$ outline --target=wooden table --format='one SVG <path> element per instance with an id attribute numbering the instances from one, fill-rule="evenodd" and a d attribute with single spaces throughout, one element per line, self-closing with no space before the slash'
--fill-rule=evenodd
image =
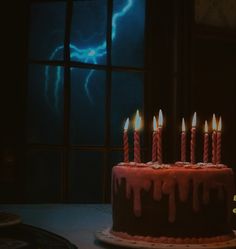
<path id="1" fill-rule="evenodd" d="M 72 243 L 76 245 L 80 249 L 111 248 L 111 246 L 107 246 L 103 244 L 97 242 L 95 239 L 94 233 L 99 230 L 102 230 L 108 227 L 111 227 L 112 222 L 111 213 L 111 205 L 105 204 L 31 204 L 29 205 L 0 205 L 0 211 L 8 212 L 20 215 L 23 223 L 33 225 L 57 234 L 67 239 Z"/>

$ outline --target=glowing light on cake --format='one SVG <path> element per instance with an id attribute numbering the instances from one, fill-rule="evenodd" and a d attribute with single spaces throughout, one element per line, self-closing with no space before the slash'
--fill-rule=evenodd
<path id="1" fill-rule="evenodd" d="M 217 136 L 216 140 L 217 138 L 216 153 L 216 163 L 219 164 L 220 164 L 221 160 L 221 138 L 222 122 L 221 118 L 220 116 L 217 128 L 217 135 L 215 136 Z"/>
<path id="2" fill-rule="evenodd" d="M 186 127 L 184 118 L 182 118 L 182 132 L 186 132 Z"/>
<path id="3" fill-rule="evenodd" d="M 205 121 L 204 128 L 204 145 L 203 158 L 203 162 L 206 163 L 208 162 L 208 157 L 209 151 L 208 153 L 209 140 L 208 125 L 207 121 Z"/>
<path id="4" fill-rule="evenodd" d="M 141 127 L 141 118 L 139 112 L 139 110 L 136 111 L 135 122 L 135 131 L 139 131 Z"/>
<path id="5" fill-rule="evenodd" d="M 183 117 L 182 120 L 182 125 L 181 140 L 181 160 L 182 162 L 186 162 L 186 130 L 185 121 Z"/>
<path id="6" fill-rule="evenodd" d="M 158 126 L 160 129 L 163 125 L 163 116 L 161 108 L 159 111 L 158 120 Z"/>
<path id="7" fill-rule="evenodd" d="M 124 126 L 124 131 L 127 131 L 129 126 L 129 118 L 127 118 Z"/>
<path id="8" fill-rule="evenodd" d="M 217 139 L 216 135 L 216 131 L 217 127 L 215 114 L 213 114 L 212 123 L 212 131 L 213 129 L 212 134 L 212 163 L 215 164 L 216 164 L 216 139 Z"/>
<path id="9" fill-rule="evenodd" d="M 205 121 L 204 128 L 204 132 L 207 133 L 208 133 L 208 124 L 206 119 Z"/>
<path id="10" fill-rule="evenodd" d="M 213 114 L 212 125 L 212 129 L 215 130 L 217 129 L 216 118 L 215 114 Z"/>
<path id="11" fill-rule="evenodd" d="M 196 112 L 194 112 L 194 115 L 192 121 L 192 127 L 195 128 L 196 128 Z"/>
<path id="12" fill-rule="evenodd" d="M 191 140 L 190 155 L 190 160 L 193 165 L 195 162 L 195 153 L 196 137 L 196 111 L 193 116 L 192 122 L 191 135 Z"/>
<path id="13" fill-rule="evenodd" d="M 222 120 L 220 116 L 217 128 L 217 131 L 221 131 L 222 129 Z"/>
<path id="14" fill-rule="evenodd" d="M 152 148 L 152 160 L 154 163 L 157 159 L 157 123 L 155 115 L 153 118 L 153 133 Z"/>
<path id="15" fill-rule="evenodd" d="M 141 162 L 140 157 L 140 140 L 139 131 L 141 127 L 141 118 L 139 114 L 139 111 L 137 110 L 135 118 L 135 122 L 134 139 L 134 162 L 139 163 Z"/>
<path id="16" fill-rule="evenodd" d="M 130 118 L 127 118 L 124 126 L 123 140 L 123 144 L 124 148 L 123 147 L 124 153 L 124 162 L 129 162 L 129 148 L 128 135 L 129 119 Z"/>
<path id="17" fill-rule="evenodd" d="M 153 120 L 153 131 L 157 131 L 157 126 L 156 117 L 154 115 Z"/>
<path id="18" fill-rule="evenodd" d="M 159 164 L 162 164 L 162 134 L 163 120 L 163 116 L 161 108 L 159 111 L 158 119 L 158 123 L 157 138 L 157 160 Z"/>
<path id="19" fill-rule="evenodd" d="M 88 43 L 88 47 L 80 48 L 75 45 L 76 44 L 69 43 L 70 53 L 70 60 L 77 60 L 83 63 L 89 63 L 98 64 L 98 61 L 107 54 L 107 44 L 106 39 L 96 45 L 91 47 Z M 119 20 L 126 15 L 133 5 L 133 0 L 127 0 L 122 8 L 113 14 L 112 19 L 112 28 L 111 39 L 113 42 L 117 35 L 117 29 L 118 29 L 117 25 Z M 53 83 L 55 87 L 53 89 L 53 108 L 58 111 L 59 99 L 59 91 L 62 86 L 62 72 L 63 68 L 57 65 L 56 70 L 56 75 L 55 80 Z M 95 71 L 94 69 L 91 69 L 85 77 L 84 86 L 85 93 L 90 103 L 93 104 L 93 100 L 90 89 L 89 90 L 89 85 L 91 78 Z M 50 78 L 55 76 L 50 76 L 51 68 L 48 64 L 45 68 L 45 85 L 44 89 L 45 93 L 45 97 L 50 104 L 50 95 L 49 90 L 51 86 L 49 86 L 49 82 Z M 56 58 L 57 54 L 62 52 L 65 46 L 62 45 L 58 45 L 52 52 L 48 60 L 53 60 Z"/>

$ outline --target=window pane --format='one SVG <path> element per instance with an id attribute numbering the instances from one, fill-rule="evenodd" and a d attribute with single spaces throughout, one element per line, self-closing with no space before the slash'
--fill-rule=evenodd
<path id="1" fill-rule="evenodd" d="M 71 128 L 71 141 L 73 144 L 88 145 L 100 145 L 104 144 L 104 137 L 105 115 L 105 89 L 106 73 L 102 71 L 90 69 L 81 69 L 71 68 L 71 116 L 70 120 Z"/>
<path id="2" fill-rule="evenodd" d="M 104 162 L 103 161 L 103 153 L 97 152 L 84 152 L 72 151 L 71 156 L 69 174 L 69 191 L 70 201 L 75 202 L 87 203 L 96 202 L 102 202 L 102 193 L 103 185 L 102 174 Z"/>
<path id="3" fill-rule="evenodd" d="M 96 1 L 86 0 L 84 1 L 75 1 L 74 3 L 71 36 L 71 60 L 75 61 L 79 61 L 84 63 L 101 64 L 106 64 L 106 40 L 107 18 L 107 0 L 102 0 Z"/>
<path id="4" fill-rule="evenodd" d="M 28 134 L 28 143 L 48 143 L 52 144 L 57 143 L 62 143 L 63 137 L 63 77 L 64 71 L 62 67 L 56 66 L 50 66 L 30 65 L 29 68 L 28 96 L 28 111 L 27 116 Z"/>
<path id="5" fill-rule="evenodd" d="M 114 72 L 112 76 L 112 82 L 111 105 L 111 145 L 122 145 L 122 135 L 124 123 L 126 118 L 128 117 L 132 119 L 137 109 L 142 110 L 143 104 L 143 83 L 144 75 L 141 73 L 126 73 Z M 132 140 L 131 133 L 131 128 L 129 129 L 130 141 Z M 132 125 L 130 123 L 130 128 Z"/>
<path id="6" fill-rule="evenodd" d="M 143 67 L 144 63 L 144 37 L 145 15 L 145 0 L 114 0 L 113 18 L 112 25 L 112 61 L 113 65 L 124 66 Z"/>
<path id="7" fill-rule="evenodd" d="M 31 4 L 30 39 L 30 46 L 29 55 L 31 59 L 46 60 L 63 60 L 64 43 L 65 23 L 66 3 L 57 1 L 59 2 L 36 3 Z"/>
<path id="8" fill-rule="evenodd" d="M 27 157 L 27 163 L 25 169 L 25 173 L 23 174 L 26 178 L 25 179 L 25 185 L 26 197 L 28 201 L 45 202 L 60 201 L 60 196 L 61 182 L 60 183 L 61 176 L 61 151 L 34 151 L 30 151 Z"/>

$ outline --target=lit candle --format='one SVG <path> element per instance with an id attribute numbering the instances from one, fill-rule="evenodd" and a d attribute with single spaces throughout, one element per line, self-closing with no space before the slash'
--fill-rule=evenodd
<path id="1" fill-rule="evenodd" d="M 155 116 L 153 118 L 153 134 L 152 149 L 152 161 L 155 162 L 157 158 L 157 124 Z"/>
<path id="2" fill-rule="evenodd" d="M 182 125 L 181 140 L 181 160 L 182 162 L 186 162 L 186 130 L 184 118 L 182 118 Z"/>
<path id="3" fill-rule="evenodd" d="M 134 138 L 134 162 L 139 163 L 141 162 L 140 157 L 140 142 L 139 131 L 141 124 L 141 117 L 139 115 L 139 111 L 137 110 L 135 119 L 135 123 Z"/>
<path id="4" fill-rule="evenodd" d="M 217 128 L 217 144 L 216 148 L 217 146 L 216 151 L 216 163 L 219 164 L 220 164 L 221 160 L 221 134 L 222 124 L 221 117 L 220 117 Z"/>
<path id="5" fill-rule="evenodd" d="M 192 121 L 191 136 L 191 141 L 190 154 L 190 158 L 191 164 L 194 164 L 195 162 L 195 152 L 196 136 L 196 113 L 195 111 Z"/>
<path id="6" fill-rule="evenodd" d="M 163 118 L 162 112 L 163 111 L 159 110 L 158 120 L 158 124 L 157 139 L 158 140 L 157 145 L 157 160 L 159 164 L 162 164 L 162 134 Z"/>
<path id="7" fill-rule="evenodd" d="M 204 147 L 203 158 L 203 162 L 206 163 L 208 162 L 208 152 L 209 140 L 208 125 L 207 121 L 205 121 L 204 132 Z"/>
<path id="8" fill-rule="evenodd" d="M 216 164 L 216 119 L 215 114 L 213 114 L 212 125 L 212 131 L 213 129 L 212 134 L 212 163 L 215 164 Z"/>
<path id="9" fill-rule="evenodd" d="M 127 119 L 124 126 L 123 141 L 124 157 L 124 162 L 129 162 L 129 150 L 128 135 L 128 131 L 127 133 L 129 124 L 129 118 L 127 118 Z"/>

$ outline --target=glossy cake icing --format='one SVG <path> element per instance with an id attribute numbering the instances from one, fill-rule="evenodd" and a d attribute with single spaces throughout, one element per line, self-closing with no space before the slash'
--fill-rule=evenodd
<path id="1" fill-rule="evenodd" d="M 176 237 L 181 238 L 190 236 L 197 238 L 211 237 L 213 236 L 224 239 L 229 237 L 232 231 L 230 221 L 232 212 L 231 208 L 234 186 L 234 181 L 233 170 L 224 165 L 200 164 L 187 164 L 159 165 L 152 163 L 143 164 L 125 163 L 121 163 L 113 168 L 112 174 L 113 222 L 113 232 L 130 235 L 156 237 Z M 220 226 L 217 222 L 217 218 L 221 224 Z M 188 220 L 193 219 L 193 224 Z"/>

